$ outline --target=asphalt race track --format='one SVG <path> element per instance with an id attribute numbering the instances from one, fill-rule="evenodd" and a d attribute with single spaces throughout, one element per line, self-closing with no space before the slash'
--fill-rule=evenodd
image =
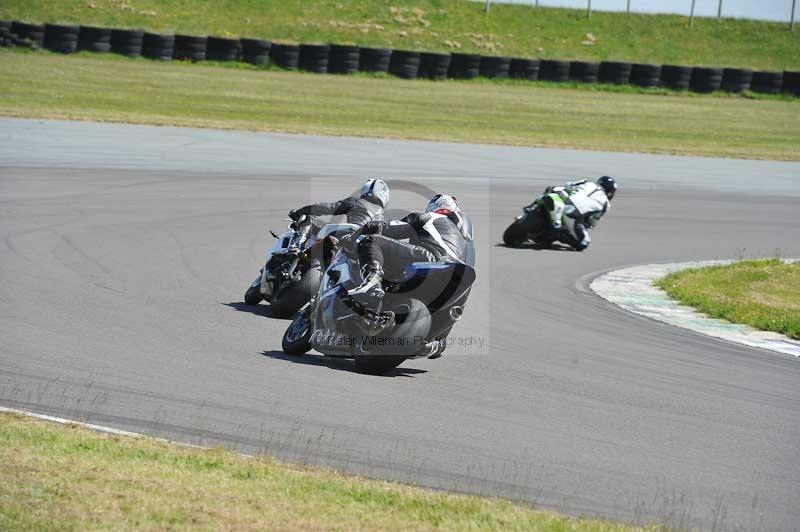
<path id="1" fill-rule="evenodd" d="M 265 452 L 283 458 L 434 487 L 521 499 L 576 515 L 596 515 L 711 529 L 795 530 L 800 520 L 800 359 L 726 343 L 625 313 L 601 300 L 586 289 L 593 275 L 625 265 L 747 256 L 800 256 L 800 164 L 227 132 L 5 119 L 0 120 L 0 330 L 0 404 L 198 443 L 224 444 L 246 452 Z M 350 363 L 310 355 L 296 360 L 280 353 L 280 338 L 288 322 L 269 318 L 268 304 L 250 308 L 240 302 L 270 243 L 266 228 L 281 229 L 286 210 L 311 200 L 339 198 L 353 191 L 367 175 L 394 180 L 394 208 L 423 209 L 425 201 L 413 191 L 420 185 L 456 195 L 475 223 L 479 278 L 465 316 L 452 335 L 461 339 L 441 360 L 410 360 L 387 378 L 359 374 Z M 616 176 L 622 188 L 585 253 L 498 247 L 504 227 L 544 185 L 604 174 Z"/>

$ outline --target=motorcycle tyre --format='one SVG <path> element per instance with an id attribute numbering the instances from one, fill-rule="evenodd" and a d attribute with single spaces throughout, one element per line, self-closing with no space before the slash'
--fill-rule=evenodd
<path id="1" fill-rule="evenodd" d="M 514 248 L 518 247 L 528 239 L 528 232 L 524 223 L 525 219 L 515 220 L 505 231 L 503 235 L 503 242 L 508 247 Z"/>
<path id="2" fill-rule="evenodd" d="M 295 283 L 291 283 L 281 288 L 279 292 L 272 297 L 270 309 L 273 317 L 280 318 L 287 318 L 292 316 L 316 294 L 321 283 L 322 273 L 319 268 L 313 267 L 304 273 L 300 280 Z"/>
<path id="3" fill-rule="evenodd" d="M 282 340 L 282 349 L 284 353 L 294 356 L 301 356 L 308 352 L 311 348 L 310 338 L 312 333 L 311 321 L 308 317 L 306 312 L 297 314 L 294 319 L 284 333 Z M 300 320 L 304 320 L 306 324 L 306 328 L 302 335 L 296 338 L 291 337 L 290 334 L 297 325 Z"/>
<path id="4" fill-rule="evenodd" d="M 420 301 L 416 299 L 410 299 L 390 306 L 389 310 L 407 304 L 409 307 L 408 311 L 402 313 L 396 312 L 396 325 L 389 330 L 376 336 L 382 339 L 406 339 L 411 341 L 412 345 L 416 338 L 428 336 L 431 325 L 431 316 L 426 306 Z M 384 353 L 382 354 L 374 354 L 358 355 L 354 357 L 355 364 L 362 372 L 375 375 L 383 375 L 394 369 L 407 359 L 408 355 Z"/>
<path id="5" fill-rule="evenodd" d="M 263 297 L 260 291 L 260 285 L 256 285 L 248 288 L 244 296 L 244 303 L 248 305 L 255 305 L 259 304 Z"/>

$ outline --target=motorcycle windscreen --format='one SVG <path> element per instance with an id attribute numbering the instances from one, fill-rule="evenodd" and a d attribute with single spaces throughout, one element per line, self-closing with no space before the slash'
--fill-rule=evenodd
<path id="1" fill-rule="evenodd" d="M 276 237 L 271 248 L 267 253 L 266 257 L 266 261 L 269 262 L 270 257 L 277 252 L 284 251 L 288 248 L 295 233 L 291 228 L 286 228 L 288 229 Z"/>

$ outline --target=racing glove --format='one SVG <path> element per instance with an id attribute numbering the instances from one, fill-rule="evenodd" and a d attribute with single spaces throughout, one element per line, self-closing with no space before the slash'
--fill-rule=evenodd
<path id="1" fill-rule="evenodd" d="M 357 243 L 361 237 L 365 235 L 380 234 L 383 230 L 384 222 L 376 221 L 367 222 L 355 231 L 352 235 L 352 240 Z"/>

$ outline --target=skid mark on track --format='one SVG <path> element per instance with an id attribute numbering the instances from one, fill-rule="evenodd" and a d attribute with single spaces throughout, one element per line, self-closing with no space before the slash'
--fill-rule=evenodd
<path id="1" fill-rule="evenodd" d="M 91 256 L 79 246 L 67 235 L 56 231 L 57 236 L 71 249 L 86 262 L 94 266 L 105 274 L 110 275 L 113 271 L 98 261 L 98 260 Z M 83 270 L 81 270 L 70 268 L 79 273 L 83 273 Z"/>

